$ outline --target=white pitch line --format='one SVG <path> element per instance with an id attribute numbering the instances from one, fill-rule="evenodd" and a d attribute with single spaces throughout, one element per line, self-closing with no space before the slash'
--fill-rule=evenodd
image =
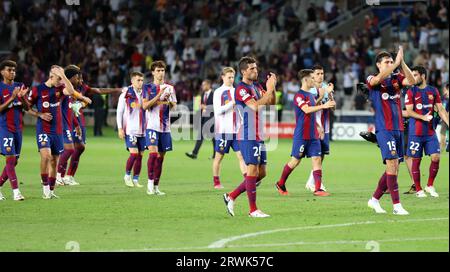
<path id="1" fill-rule="evenodd" d="M 277 247 L 284 246 L 307 245 L 318 245 L 341 244 L 353 244 L 368 243 L 370 240 L 339 240 L 335 241 L 329 241 L 309 242 L 305 242 L 301 241 L 297 242 L 282 243 L 266 244 L 240 245 L 232 245 L 226 247 L 228 248 L 241 248 L 264 247 Z M 379 243 L 396 242 L 400 242 L 421 241 L 444 240 L 449 240 L 449 237 L 422 237 L 418 238 L 411 238 L 395 239 L 375 240 Z"/>
<path id="2" fill-rule="evenodd" d="M 252 244 L 234 245 L 230 245 L 226 248 L 246 248 L 269 247 L 280 247 L 284 246 L 288 247 L 290 246 L 305 245 L 320 245 L 343 244 L 366 244 L 371 240 L 337 240 L 335 241 L 328 241 L 306 242 L 302 241 L 296 242 L 283 243 L 263 244 Z M 212 249 L 206 246 L 201 247 L 193 247 L 171 248 L 154 248 L 132 249 L 123 249 L 111 251 L 114 252 L 128 252 L 149 251 L 170 252 L 188 250 L 186 251 L 199 250 L 203 250 Z M 449 237 L 420 237 L 416 238 L 391 239 L 379 240 L 375 240 L 379 243 L 400 242 L 413 242 L 422 241 L 445 240 L 449 240 Z"/>
<path id="3" fill-rule="evenodd" d="M 214 242 L 209 245 L 208 248 L 223 248 L 227 243 L 238 240 L 262 235 L 275 233 L 280 232 L 284 232 L 300 230 L 315 229 L 331 228 L 344 227 L 358 225 L 365 225 L 383 223 L 393 223 L 414 222 L 431 221 L 448 220 L 448 216 L 447 218 L 437 218 L 421 219 L 399 220 L 391 220 L 375 222 L 376 221 L 371 221 L 355 222 L 339 224 L 328 225 L 318 226 L 306 226 L 291 228 L 276 229 L 272 230 L 263 231 L 236 236 L 231 237 L 222 239 Z"/>
<path id="4" fill-rule="evenodd" d="M 307 226 L 292 228 L 288 228 L 265 231 L 227 238 L 236 240 L 265 234 L 283 231 L 289 231 L 303 229 L 315 229 L 337 227 L 341 227 L 357 225 L 362 225 L 382 223 L 390 223 L 413 222 L 434 221 L 447 220 L 450 218 L 438 218 L 418 219 L 400 220 L 372 221 L 358 222 L 318 226 Z M 341 241 L 303 242 L 280 243 L 278 244 L 264 244 L 242 245 L 229 245 L 228 248 L 243 248 L 262 247 L 260 246 L 269 247 L 289 246 L 298 245 L 315 245 L 338 244 L 366 243 L 369 241 L 361 241 L 343 240 Z M 220 247 L 212 247 L 212 245 L 218 245 L 218 243 L 227 239 L 222 239 L 207 246 L 170 248 L 152 248 L 130 249 L 106 250 L 112 252 L 126 252 L 149 251 L 157 251 L 166 252 L 188 250 L 186 251 L 197 250 L 201 250 L 223 248 L 225 244 Z M 448 240 L 448 237 L 425 237 L 421 238 L 411 238 L 397 239 L 377 240 L 377 242 L 402 242 L 415 241 L 438 240 Z M 232 240 L 228 240 L 226 243 L 230 242 Z"/>

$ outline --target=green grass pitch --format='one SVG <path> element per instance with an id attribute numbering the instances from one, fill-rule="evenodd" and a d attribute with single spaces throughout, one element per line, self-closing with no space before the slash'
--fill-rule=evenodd
<path id="1" fill-rule="evenodd" d="M 197 160 L 188 159 L 184 154 L 193 148 L 193 141 L 174 141 L 174 151 L 167 154 L 160 187 L 168 195 L 162 196 L 147 196 L 144 188 L 126 188 L 123 182 L 125 162 L 128 155 L 122 143 L 111 129 L 106 130 L 106 137 L 92 138 L 92 130 L 88 128 L 88 141 L 87 148 L 81 159 L 76 178 L 82 185 L 70 187 L 59 187 L 55 190 L 61 199 L 42 200 L 39 170 L 39 154 L 36 148 L 34 128 L 28 127 L 25 132 L 23 150 L 17 170 L 22 192 L 27 199 L 22 202 L 13 202 L 9 182 L 1 190 L 8 200 L 0 202 L 0 251 L 70 251 L 73 244 L 82 251 L 372 251 L 449 251 L 449 166 L 448 153 L 443 154 L 439 172 L 435 185 L 441 197 L 420 199 L 412 195 L 401 195 L 402 204 L 410 212 L 410 216 L 393 216 L 389 194 L 383 197 L 382 205 L 389 213 L 385 215 L 377 215 L 367 207 L 367 202 L 375 188 L 383 168 L 376 145 L 364 142 L 331 142 L 331 155 L 324 161 L 324 182 L 332 196 L 318 199 L 303 188 L 312 163 L 307 158 L 291 175 L 287 184 L 290 193 L 287 197 L 279 195 L 273 186 L 290 155 L 291 142 L 286 140 L 280 141 L 278 149 L 268 154 L 268 175 L 258 189 L 258 207 L 272 216 L 268 218 L 249 218 L 247 197 L 244 193 L 237 201 L 235 209 L 236 217 L 230 217 L 226 212 L 222 196 L 242 181 L 235 155 L 231 153 L 224 158 L 221 178 L 226 190 L 213 190 L 210 157 L 211 146 L 209 141 L 205 143 Z M 402 163 L 399 179 L 401 193 L 408 189 L 411 182 Z M 428 175 L 429 157 L 422 162 L 422 183 L 426 182 Z M 146 186 L 147 152 L 144 157 L 140 183 Z"/>

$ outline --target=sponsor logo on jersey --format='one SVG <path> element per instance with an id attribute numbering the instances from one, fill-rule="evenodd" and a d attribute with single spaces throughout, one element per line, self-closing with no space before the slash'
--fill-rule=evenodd
<path id="1" fill-rule="evenodd" d="M 393 96 L 391 96 L 387 93 L 383 93 L 382 95 L 382 99 L 384 100 L 388 100 L 389 99 L 394 100 L 400 98 L 400 96 L 401 95 L 397 94 Z"/>

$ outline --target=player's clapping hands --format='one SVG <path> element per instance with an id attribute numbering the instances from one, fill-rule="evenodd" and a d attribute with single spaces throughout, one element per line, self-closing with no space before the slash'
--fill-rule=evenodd
<path id="1" fill-rule="evenodd" d="M 268 92 L 274 92 L 276 87 L 277 79 L 276 75 L 274 73 L 270 73 L 267 77 L 268 78 L 266 82 L 266 88 Z"/>
<path id="2" fill-rule="evenodd" d="M 331 100 L 329 101 L 328 101 L 324 104 L 324 108 L 332 108 L 336 106 L 336 102 Z"/>

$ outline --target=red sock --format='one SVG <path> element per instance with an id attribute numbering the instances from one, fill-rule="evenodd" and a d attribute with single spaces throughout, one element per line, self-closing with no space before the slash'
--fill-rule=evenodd
<path id="1" fill-rule="evenodd" d="M 278 184 L 282 186 L 285 185 L 286 182 L 293 169 L 288 166 L 290 165 L 286 164 L 283 169 L 283 171 L 279 181 L 278 180 Z"/>
<path id="2" fill-rule="evenodd" d="M 140 175 L 140 173 L 142 166 L 142 156 L 141 154 L 137 154 L 137 155 L 134 165 L 133 172 L 133 176 L 135 177 Z"/>
<path id="3" fill-rule="evenodd" d="M 126 174 L 129 175 L 131 174 L 131 169 L 132 169 L 138 154 L 132 153 L 131 153 L 127 161 L 126 166 Z"/>
<path id="4" fill-rule="evenodd" d="M 315 183 L 315 191 L 316 191 L 320 190 L 321 184 L 322 174 L 322 170 L 315 170 L 314 172 L 313 170 L 313 175 Z"/>
<path id="5" fill-rule="evenodd" d="M 56 182 L 56 177 L 48 177 L 48 183 L 50 187 L 50 190 L 54 190 L 54 189 Z"/>
<path id="6" fill-rule="evenodd" d="M 85 148 L 84 146 L 80 146 L 82 147 L 77 147 L 71 157 L 70 165 L 68 170 L 66 175 L 75 176 L 79 162 L 81 155 L 84 152 Z"/>
<path id="7" fill-rule="evenodd" d="M 147 163 L 148 175 L 148 179 L 150 180 L 154 180 L 154 176 L 155 162 L 157 159 L 157 154 L 156 152 L 154 153 L 150 153 L 149 156 Z"/>
<path id="8" fill-rule="evenodd" d="M 58 167 L 58 173 L 62 176 L 60 177 L 64 177 L 66 173 L 67 164 L 69 159 L 72 155 L 74 153 L 74 149 L 65 149 L 59 159 L 57 169 Z"/>
<path id="9" fill-rule="evenodd" d="M 214 176 L 213 178 L 214 186 L 222 184 L 220 182 L 220 180 L 219 176 Z"/>
<path id="10" fill-rule="evenodd" d="M 163 157 L 158 157 L 155 164 L 154 177 L 154 184 L 155 186 L 159 185 L 159 183 L 162 172 L 163 163 L 164 159 Z"/>
<path id="11" fill-rule="evenodd" d="M 412 161 L 412 175 L 413 179 L 416 189 L 416 191 L 421 191 L 422 189 L 420 182 L 421 184 L 421 175 L 420 170 L 421 158 L 413 158 Z"/>
<path id="12" fill-rule="evenodd" d="M 6 164 L 5 168 L 9 179 L 11 184 L 12 189 L 17 189 L 18 187 L 18 185 L 16 173 L 15 171 L 16 159 L 15 157 L 7 157 L 6 160 Z"/>
<path id="13" fill-rule="evenodd" d="M 436 178 L 439 168 L 439 162 L 441 161 L 437 160 L 439 161 L 432 161 L 429 169 L 429 173 L 428 186 L 433 186 L 435 178 Z"/>
<path id="14" fill-rule="evenodd" d="M 50 185 L 48 183 L 48 174 L 46 173 L 41 173 L 41 177 L 42 183 L 44 186 Z"/>
<path id="15" fill-rule="evenodd" d="M 3 186 L 4 183 L 8 180 L 8 176 L 6 170 L 6 166 L 5 166 L 2 173 L 0 177 L 0 187 Z"/>
<path id="16" fill-rule="evenodd" d="M 229 194 L 229 197 L 234 200 L 241 194 L 246 191 L 246 182 L 244 178 L 244 181 L 233 191 Z"/>
<path id="17" fill-rule="evenodd" d="M 387 174 L 387 185 L 390 192 L 393 204 L 397 204 L 400 203 L 400 199 L 399 195 L 397 179 L 397 175 L 391 175 Z"/>
<path id="18" fill-rule="evenodd" d="M 256 201 L 256 185 L 257 177 L 255 177 L 247 176 L 245 185 L 249 202 L 250 209 L 250 213 L 255 212 L 253 211 L 257 210 Z"/>
<path id="19" fill-rule="evenodd" d="M 387 176 L 384 172 L 380 179 L 376 190 L 374 194 L 373 195 L 374 198 L 378 200 L 382 197 L 387 188 Z"/>

